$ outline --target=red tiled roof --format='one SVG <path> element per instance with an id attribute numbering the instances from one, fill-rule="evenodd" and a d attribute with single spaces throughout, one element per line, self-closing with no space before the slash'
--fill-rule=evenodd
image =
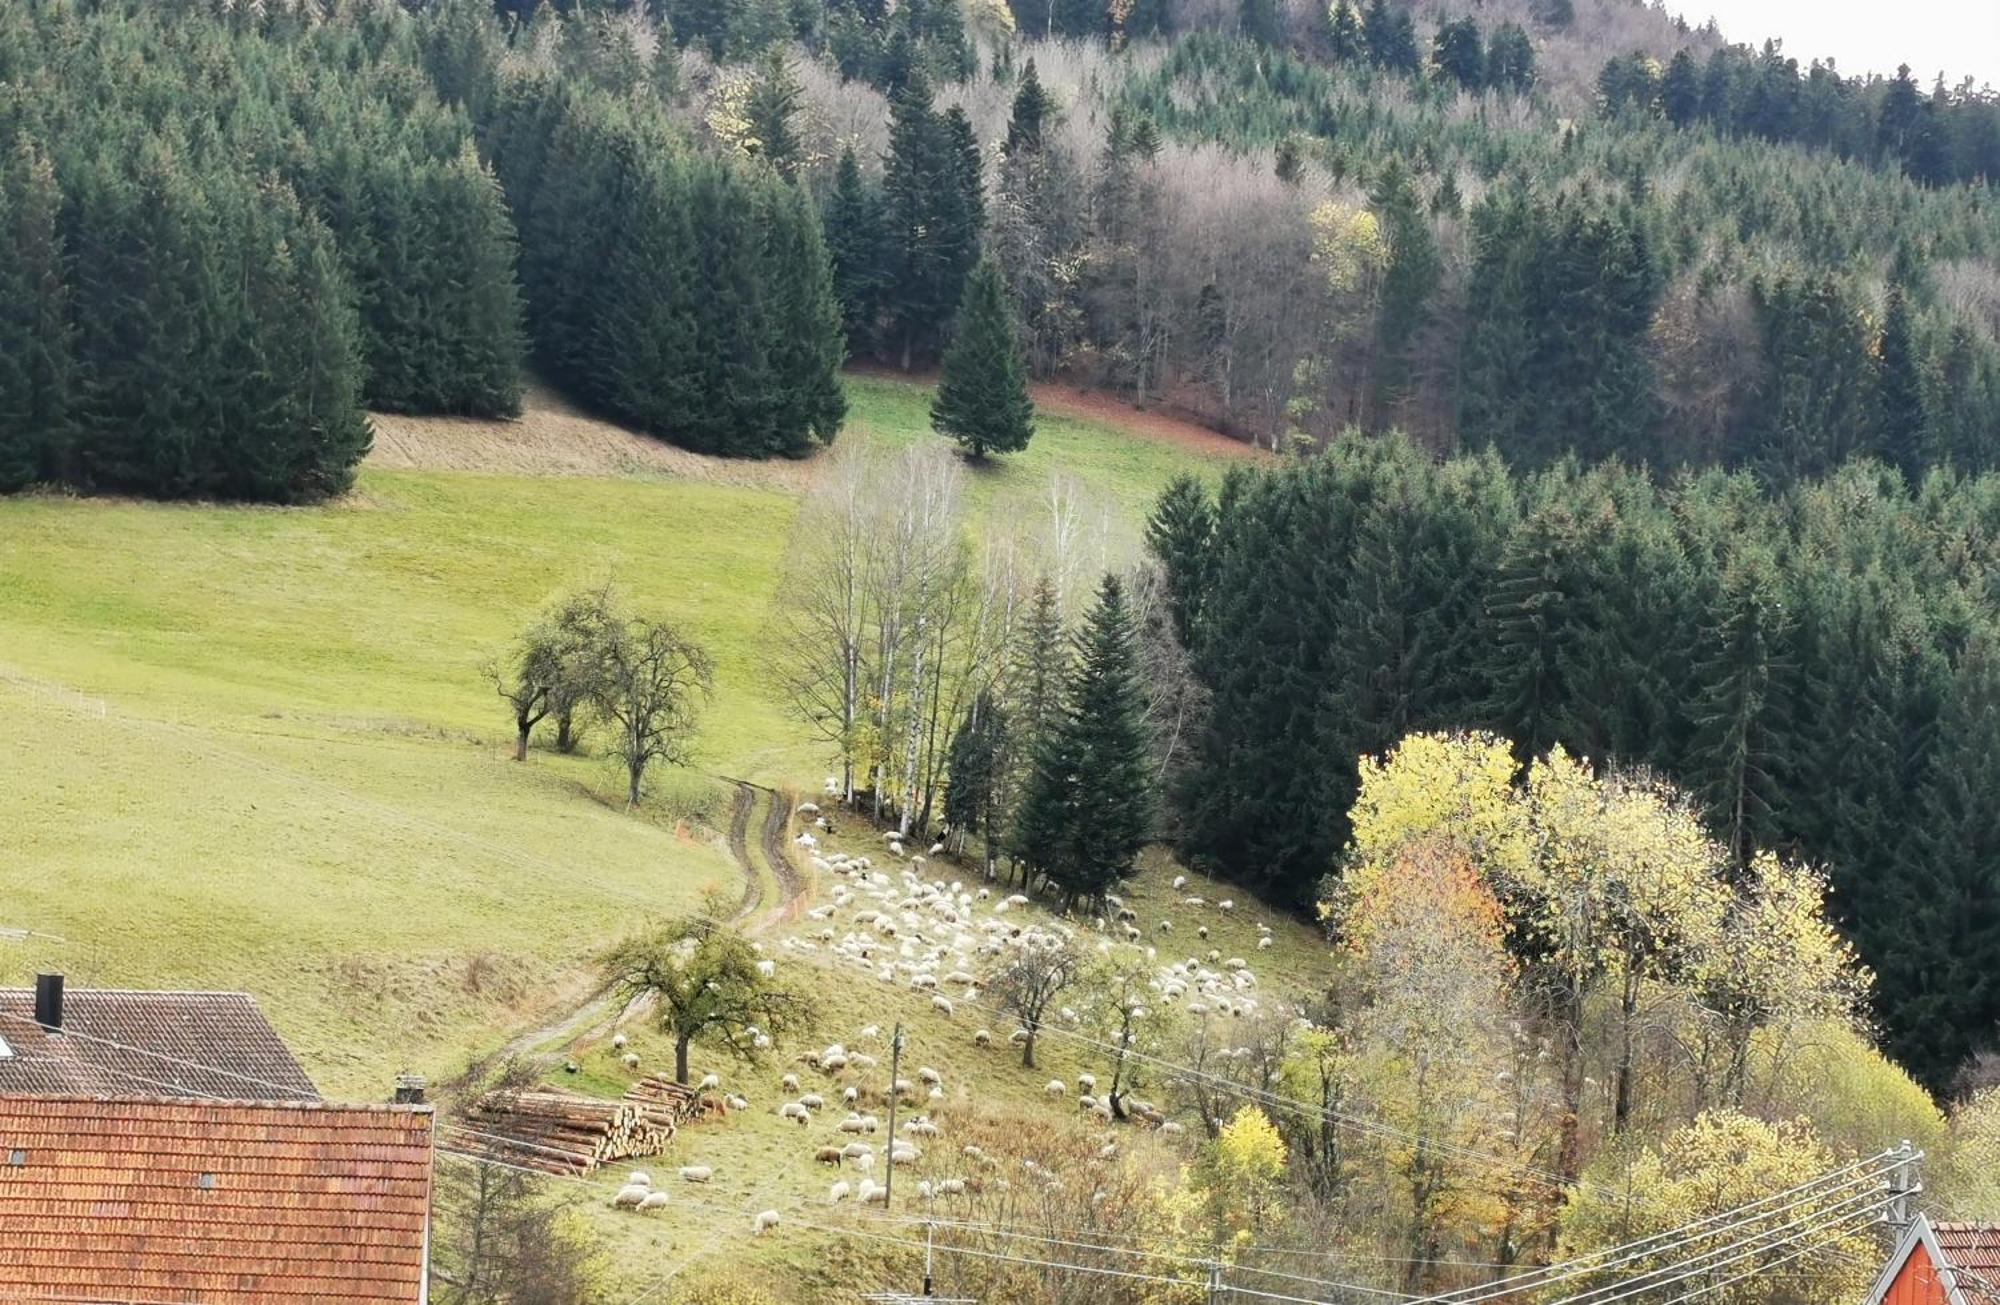
<path id="1" fill-rule="evenodd" d="M 431 1182 L 432 1117 L 430 1107 L 281 1102 L 13 1096 L 0 1103 L 0 1302 L 67 1300 L 95 1302 L 199 1302 L 211 1305 L 312 1301 L 415 1302 L 423 1298 Z"/>
<path id="2" fill-rule="evenodd" d="M 26 989 L 0 989 L 0 1040 L 12 1054 L 0 1056 L 0 1093 L 67 1095 L 144 1095 L 316 1101 L 318 1091 L 249 995 L 241 993 L 70 989 L 63 1000 L 63 1032 L 51 1032 L 34 1022 L 34 992 Z"/>
<path id="3" fill-rule="evenodd" d="M 2000 1282 L 2000 1225 L 1985 1223 L 1953 1222 L 1936 1222 L 1931 1225 L 1933 1235 L 1952 1267 L 1964 1270 Z"/>

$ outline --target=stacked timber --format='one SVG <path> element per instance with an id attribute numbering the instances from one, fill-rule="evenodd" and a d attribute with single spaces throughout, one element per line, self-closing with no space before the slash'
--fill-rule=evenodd
<path id="1" fill-rule="evenodd" d="M 679 1120 L 683 1121 L 721 1109 L 720 1102 L 703 1097 L 694 1089 L 661 1075 L 647 1075 L 634 1082 L 625 1092 L 625 1100 L 640 1102 L 674 1112 Z"/>
<path id="2" fill-rule="evenodd" d="M 489 1158 L 554 1174 L 584 1175 L 606 1162 L 663 1154 L 667 1150 L 686 1114 L 669 1105 L 639 1100 L 604 1100 L 556 1090 L 495 1090 L 478 1099 L 466 1114 L 468 1126 Z"/>

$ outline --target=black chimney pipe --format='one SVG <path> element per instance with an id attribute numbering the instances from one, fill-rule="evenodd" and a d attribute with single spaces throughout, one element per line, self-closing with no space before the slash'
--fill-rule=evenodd
<path id="1" fill-rule="evenodd" d="M 64 975 L 58 973 L 37 974 L 36 982 L 34 1018 L 38 1024 L 51 1031 L 61 1031 L 63 1024 Z"/>

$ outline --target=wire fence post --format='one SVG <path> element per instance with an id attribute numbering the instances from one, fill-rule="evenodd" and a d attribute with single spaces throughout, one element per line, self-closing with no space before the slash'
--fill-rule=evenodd
<path id="1" fill-rule="evenodd" d="M 900 1053 L 904 1042 L 903 1027 L 900 1022 L 895 1025 L 892 1037 L 892 1064 L 887 1113 L 888 1117 L 884 1194 L 884 1206 L 885 1214 L 891 1207 L 895 1166 L 896 1128 L 896 1108 L 899 1096 L 898 1089 Z"/>
<path id="2" fill-rule="evenodd" d="M 1221 1264 L 1219 1260 L 1212 1258 L 1208 1261 L 1208 1277 L 1206 1295 L 1207 1305 L 1220 1305 L 1222 1295 Z"/>

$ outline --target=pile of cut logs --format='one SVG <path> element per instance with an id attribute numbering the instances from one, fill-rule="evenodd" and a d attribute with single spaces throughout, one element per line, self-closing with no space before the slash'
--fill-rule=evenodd
<path id="1" fill-rule="evenodd" d="M 664 1153 L 691 1109 L 667 1100 L 602 1100 L 559 1090 L 492 1091 L 479 1099 L 467 1113 L 468 1126 L 479 1136 L 481 1148 L 493 1159 L 556 1174 L 583 1175 L 602 1163 Z"/>

